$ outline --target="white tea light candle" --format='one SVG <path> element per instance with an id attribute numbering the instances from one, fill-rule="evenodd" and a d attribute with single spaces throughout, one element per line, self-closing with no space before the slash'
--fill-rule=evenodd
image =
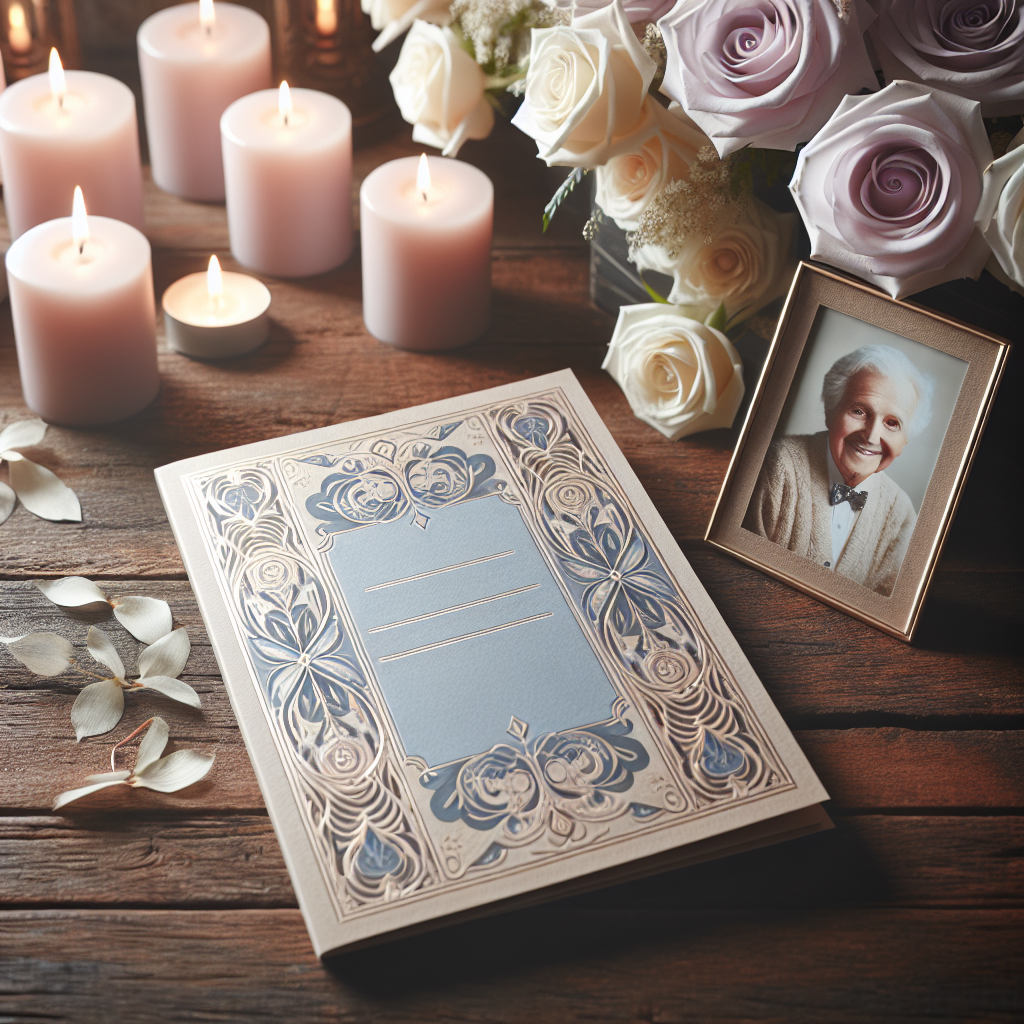
<path id="1" fill-rule="evenodd" d="M 80 190 L 76 188 L 73 216 L 52 220 L 29 229 L 14 242 L 6 257 L 12 316 L 23 392 L 27 405 L 47 422 L 75 426 L 90 426 L 119 420 L 139 412 L 154 399 L 160 387 L 156 351 L 155 310 L 149 242 L 141 232 L 121 221 L 87 214 Z"/>
<path id="2" fill-rule="evenodd" d="M 168 341 L 175 350 L 193 358 L 214 359 L 233 357 L 252 351 L 266 340 L 269 330 L 268 311 L 271 299 L 269 291 L 260 281 L 248 275 L 222 271 L 216 255 L 210 257 L 207 271 L 188 275 L 172 284 L 165 292 L 162 300 Z"/>

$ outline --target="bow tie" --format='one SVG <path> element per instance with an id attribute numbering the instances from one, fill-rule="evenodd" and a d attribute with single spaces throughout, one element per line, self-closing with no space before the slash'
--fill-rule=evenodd
<path id="1" fill-rule="evenodd" d="M 869 495 L 868 491 L 858 491 L 842 483 L 837 483 L 832 486 L 830 494 L 830 506 L 836 506 L 845 501 L 849 502 L 853 510 L 858 512 L 862 510 Z"/>

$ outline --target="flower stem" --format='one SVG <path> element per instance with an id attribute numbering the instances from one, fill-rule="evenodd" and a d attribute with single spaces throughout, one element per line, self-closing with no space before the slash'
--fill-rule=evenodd
<path id="1" fill-rule="evenodd" d="M 131 733 L 116 744 L 112 748 L 110 757 L 111 771 L 116 771 L 115 760 L 115 753 L 117 749 L 130 741 L 141 733 L 153 723 L 154 719 L 152 716 L 139 726 Z"/>

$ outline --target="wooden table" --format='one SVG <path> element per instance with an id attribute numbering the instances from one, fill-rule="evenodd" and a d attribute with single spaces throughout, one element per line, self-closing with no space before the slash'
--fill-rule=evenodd
<path id="1" fill-rule="evenodd" d="M 107 790 L 59 817 L 47 810 L 56 794 L 104 767 L 110 736 L 75 743 L 68 716 L 79 682 L 30 676 L 0 647 L 0 1021 L 564 1022 L 1017 1020 L 1022 1011 L 1022 818 L 1021 553 L 1018 490 L 1004 475 L 1019 472 L 1021 359 L 1013 362 L 929 598 L 917 643 L 907 647 L 708 548 L 701 540 L 738 431 L 716 431 L 671 444 L 633 417 L 619 389 L 599 368 L 613 320 L 590 305 L 580 209 L 560 214 L 548 236 L 539 234 L 540 209 L 561 172 L 547 172 L 523 135 L 501 129 L 491 141 L 464 150 L 497 181 L 494 326 L 480 343 L 451 355 L 427 356 L 398 352 L 369 338 L 361 321 L 359 259 L 333 274 L 300 282 L 269 281 L 276 324 L 270 342 L 254 355 L 220 365 L 193 362 L 161 348 L 162 394 L 150 409 L 125 423 L 92 432 L 51 428 L 35 456 L 78 491 L 85 516 L 81 525 L 43 523 L 20 507 L 0 530 L 0 635 L 51 629 L 83 644 L 87 623 L 58 612 L 28 581 L 78 573 L 100 581 L 111 595 L 146 594 L 165 598 L 194 643 L 185 676 L 202 695 L 201 712 L 133 696 L 115 738 L 155 713 L 167 713 L 176 743 L 216 753 L 209 779 L 177 795 Z M 574 369 L 831 793 L 835 831 L 692 869 L 351 954 L 327 969 L 315 959 L 153 480 L 153 467 L 184 457 L 510 382 L 567 366 Z M 157 293 L 215 253 L 231 268 L 224 208 L 178 201 L 146 186 Z M 990 279 L 927 296 L 996 331 L 1020 336 L 1024 305 Z M 8 307 L 0 309 L 0 423 L 24 417 Z M 406 131 L 356 155 L 359 177 L 386 158 L 414 151 Z M 140 646 L 107 625 L 130 669 Z"/>

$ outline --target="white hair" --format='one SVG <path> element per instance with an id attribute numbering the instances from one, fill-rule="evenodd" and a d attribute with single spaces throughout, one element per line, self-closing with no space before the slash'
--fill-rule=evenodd
<path id="1" fill-rule="evenodd" d="M 827 421 L 831 420 L 833 413 L 843 400 L 850 380 L 862 370 L 871 369 L 883 377 L 894 378 L 903 378 L 909 381 L 917 396 L 917 402 L 909 423 L 905 424 L 908 437 L 917 436 L 926 428 L 932 417 L 932 403 L 935 387 L 934 379 L 920 371 L 904 352 L 892 346 L 877 344 L 862 347 L 843 356 L 834 363 L 824 377 L 822 396 Z"/>

